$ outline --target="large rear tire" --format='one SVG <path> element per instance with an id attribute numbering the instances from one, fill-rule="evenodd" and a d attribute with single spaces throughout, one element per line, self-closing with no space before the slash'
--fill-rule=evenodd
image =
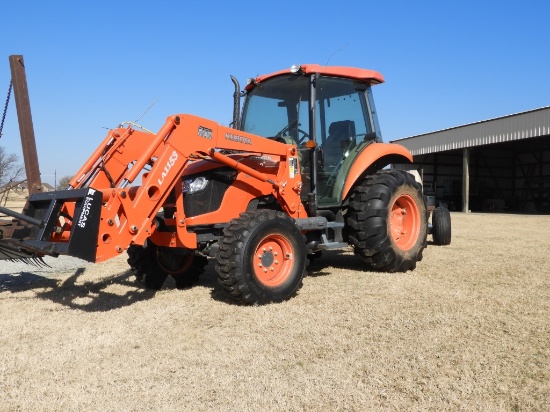
<path id="1" fill-rule="evenodd" d="M 216 268 L 219 282 L 225 290 L 234 300 L 249 304 L 262 304 L 287 300 L 294 295 L 301 286 L 305 270 L 307 258 L 307 252 L 303 235 L 290 217 L 286 213 L 269 210 L 260 210 L 254 213 L 242 213 L 239 218 L 233 219 L 228 227 L 224 231 L 224 235 L 220 242 Z"/>
<path id="2" fill-rule="evenodd" d="M 421 260 L 423 251 L 427 243 L 427 216 L 425 203 L 422 194 L 421 186 L 410 173 L 398 170 L 389 170 L 378 172 L 365 178 L 354 189 L 350 199 L 346 220 L 348 237 L 350 243 L 354 248 L 355 253 L 371 268 L 378 271 L 395 272 L 404 272 L 415 268 L 417 262 Z"/>

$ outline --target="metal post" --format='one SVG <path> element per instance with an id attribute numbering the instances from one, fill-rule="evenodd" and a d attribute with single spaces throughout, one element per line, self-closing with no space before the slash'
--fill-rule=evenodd
<path id="1" fill-rule="evenodd" d="M 468 214 L 469 210 L 469 149 L 464 147 L 463 152 L 463 169 L 462 200 L 462 211 Z"/>
<path id="2" fill-rule="evenodd" d="M 15 99 L 21 139 L 22 144 L 22 148 L 29 192 L 36 189 L 32 189 L 41 185 L 39 166 L 32 120 L 28 90 L 24 65 L 23 56 L 19 55 L 11 55 L 9 58 Z"/>

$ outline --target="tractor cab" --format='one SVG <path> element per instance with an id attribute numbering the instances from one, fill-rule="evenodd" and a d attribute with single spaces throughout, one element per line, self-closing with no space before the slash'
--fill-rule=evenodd
<path id="1" fill-rule="evenodd" d="M 318 207 L 327 207 L 341 205 L 343 186 L 353 161 L 370 143 L 382 141 L 370 85 L 384 82 L 382 75 L 374 71 L 345 67 L 310 65 L 302 65 L 249 80 L 245 90 L 245 99 L 241 120 L 234 120 L 241 130 L 268 138 L 297 145 L 299 150 L 302 179 L 305 189 L 302 193 L 303 201 L 307 199 L 308 193 L 315 193 Z"/>

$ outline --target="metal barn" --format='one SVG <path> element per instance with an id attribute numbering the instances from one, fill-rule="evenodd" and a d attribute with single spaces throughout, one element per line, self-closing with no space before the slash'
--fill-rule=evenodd
<path id="1" fill-rule="evenodd" d="M 550 106 L 533 110 L 392 141 L 407 147 L 414 156 L 414 167 L 423 177 L 425 194 L 436 201 L 446 203 L 451 210 L 479 212 L 498 212 L 550 214 Z"/>

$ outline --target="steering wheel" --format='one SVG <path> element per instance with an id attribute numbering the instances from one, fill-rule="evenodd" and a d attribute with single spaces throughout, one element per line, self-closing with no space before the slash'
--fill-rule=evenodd
<path id="1" fill-rule="evenodd" d="M 294 120 L 280 130 L 275 136 L 275 138 L 280 137 L 282 137 L 286 131 L 287 131 L 291 128 L 297 123 L 298 123 L 298 120 Z"/>
<path id="2" fill-rule="evenodd" d="M 298 146 L 302 145 L 305 140 L 308 139 L 309 139 L 309 134 L 304 131 L 301 129 L 297 128 L 297 132 L 302 134 L 302 136 L 297 138 L 297 144 Z"/>
<path id="3" fill-rule="evenodd" d="M 298 125 L 299 127 L 298 120 L 294 120 L 287 125 L 282 129 L 275 135 L 275 139 L 279 138 L 284 136 L 285 133 L 291 129 L 296 125 Z M 309 134 L 307 133 L 303 130 L 299 128 L 296 128 L 297 132 L 302 134 L 302 137 L 298 136 L 297 139 L 296 143 L 298 146 L 302 144 L 305 140 L 307 138 L 309 138 Z"/>

